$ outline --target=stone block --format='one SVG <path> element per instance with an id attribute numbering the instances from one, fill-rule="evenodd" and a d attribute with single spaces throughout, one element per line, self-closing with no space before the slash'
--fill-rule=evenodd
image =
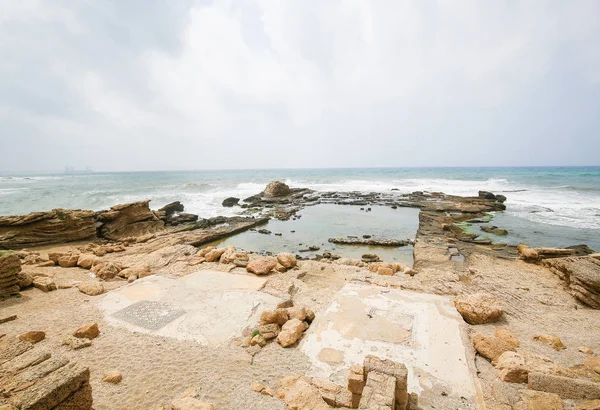
<path id="1" fill-rule="evenodd" d="M 554 393 L 565 399 L 584 400 L 600 399 L 600 383 L 591 382 L 587 380 L 564 377 L 541 373 L 529 373 L 528 382 L 529 389 L 551 393 Z"/>
<path id="2" fill-rule="evenodd" d="M 395 377 L 395 397 L 397 409 L 405 409 L 408 402 L 407 384 L 408 370 L 403 364 L 394 362 L 390 360 L 385 360 L 369 354 L 364 361 L 364 372 L 367 379 L 367 385 L 370 372 L 377 372 L 386 375 Z"/>

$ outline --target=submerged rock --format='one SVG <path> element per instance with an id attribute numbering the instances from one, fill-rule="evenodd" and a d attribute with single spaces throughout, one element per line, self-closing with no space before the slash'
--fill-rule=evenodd
<path id="1" fill-rule="evenodd" d="M 503 236 L 508 235 L 509 232 L 505 229 L 499 228 L 496 226 L 490 226 L 484 225 L 479 228 L 485 232 L 500 236 Z"/>

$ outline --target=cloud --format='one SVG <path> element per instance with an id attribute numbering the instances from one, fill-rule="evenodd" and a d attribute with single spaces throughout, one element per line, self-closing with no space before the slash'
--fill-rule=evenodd
<path id="1" fill-rule="evenodd" d="M 357 166 L 416 166 L 594 164 L 600 144 L 597 134 L 600 121 L 589 107 L 600 104 L 600 4 L 595 1 L 562 2 L 534 1 L 522 3 L 467 1 L 463 2 L 331 1 L 316 2 L 263 0 L 167 1 L 89 1 L 0 2 L 0 51 L 7 61 L 0 68 L 0 143 L 14 152 L 0 164 L 0 170 L 53 170 L 69 165 L 108 170 Z"/>

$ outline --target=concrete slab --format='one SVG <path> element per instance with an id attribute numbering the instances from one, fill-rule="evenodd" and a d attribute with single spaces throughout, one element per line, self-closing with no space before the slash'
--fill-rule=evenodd
<path id="1" fill-rule="evenodd" d="M 468 338 L 464 322 L 449 298 L 435 295 L 423 294 L 359 284 L 347 284 L 336 296 L 328 309 L 318 315 L 301 342 L 300 348 L 312 362 L 312 376 L 326 378 L 343 385 L 350 365 L 363 363 L 365 357 L 370 354 L 405 364 L 409 371 L 408 390 L 424 397 L 433 393 L 440 397 L 441 392 L 465 403 L 465 408 L 479 407 L 481 402 L 481 392 L 476 376 L 473 353 L 465 349 Z"/>
<path id="2" fill-rule="evenodd" d="M 275 308 L 281 299 L 259 291 L 265 283 L 266 279 L 244 274 L 236 274 L 208 270 L 197 272 L 181 278 L 175 278 L 159 275 L 149 276 L 105 295 L 98 305 L 111 325 L 126 328 L 132 331 L 152 334 L 184 340 L 192 340 L 207 346 L 216 346 L 226 342 L 232 338 L 240 336 L 244 328 L 257 323 L 262 310 Z"/>

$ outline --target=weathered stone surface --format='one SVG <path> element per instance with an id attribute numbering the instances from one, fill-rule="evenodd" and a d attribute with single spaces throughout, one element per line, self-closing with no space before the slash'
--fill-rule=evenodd
<path id="1" fill-rule="evenodd" d="M 277 256 L 277 260 L 284 268 L 289 269 L 297 265 L 297 261 L 295 256 L 290 253 L 279 253 Z"/>
<path id="2" fill-rule="evenodd" d="M 228 248 L 221 248 L 219 249 L 215 249 L 211 250 L 207 253 L 204 255 L 206 262 L 213 262 L 219 260 L 220 257 L 224 254 L 227 249 Z"/>
<path id="3" fill-rule="evenodd" d="M 280 326 L 276 323 L 270 323 L 272 324 L 259 325 L 258 329 L 260 333 L 265 339 L 266 340 L 270 340 L 276 338 L 278 334 L 279 334 L 281 330 Z"/>
<path id="4" fill-rule="evenodd" d="M 522 395 L 520 401 L 514 406 L 515 410 L 563 410 L 562 399 L 556 394 L 529 390 L 525 390 Z"/>
<path id="5" fill-rule="evenodd" d="M 85 325 L 76 330 L 73 334 L 74 337 L 80 338 L 93 339 L 99 336 L 99 331 L 98 324 L 96 323 L 91 323 L 86 325 Z"/>
<path id="6" fill-rule="evenodd" d="M 267 310 L 262 312 L 260 318 L 260 325 L 274 324 L 273 323 L 280 325 L 278 326 L 283 326 L 287 322 L 289 318 L 288 313 L 286 309 L 276 309 L 274 310 Z"/>
<path id="7" fill-rule="evenodd" d="M 393 397 L 395 401 L 396 408 L 405 408 L 408 402 L 407 382 L 408 375 L 408 371 L 405 365 L 388 360 L 384 360 L 372 355 L 368 355 L 365 359 L 363 364 L 364 368 L 364 372 L 367 377 L 367 383 L 365 387 L 365 392 L 369 384 L 369 377 L 372 372 L 392 377 L 394 384 L 394 393 Z M 390 382 L 387 378 L 382 382 L 378 382 L 380 387 L 376 387 L 372 385 L 371 390 L 376 391 L 381 388 L 381 386 L 385 386 L 385 390 L 387 393 L 388 387 L 384 384 Z M 376 382 L 379 377 L 378 375 L 372 382 Z M 365 394 L 363 391 L 363 399 L 361 399 L 361 407 Z M 394 409 L 394 405 L 392 404 L 392 409 Z"/>
<path id="8" fill-rule="evenodd" d="M 112 370 L 105 373 L 102 379 L 105 382 L 113 384 L 117 384 L 121 382 L 122 380 L 122 374 L 117 370 Z"/>
<path id="9" fill-rule="evenodd" d="M 72 350 L 78 350 L 82 348 L 88 347 L 92 345 L 92 341 L 88 339 L 84 338 L 79 338 L 72 336 L 68 336 L 64 338 L 63 337 L 62 344 L 63 345 Z"/>
<path id="10" fill-rule="evenodd" d="M 20 287 L 19 273 L 21 273 L 21 261 L 17 253 L 4 251 L 0 251 L 0 298 L 16 294 L 18 294 Z"/>
<path id="11" fill-rule="evenodd" d="M 101 236 L 108 239 L 117 240 L 128 237 L 135 237 L 157 232 L 164 228 L 164 222 L 157 217 L 149 208 L 149 201 L 141 201 L 132 203 L 118 205 L 114 206 L 108 211 L 99 212 L 96 217 L 102 224 L 99 230 Z"/>
<path id="12" fill-rule="evenodd" d="M 495 336 L 489 336 L 482 334 L 474 334 L 473 339 L 474 347 L 480 355 L 489 359 L 495 361 L 499 358 L 501 354 L 505 352 L 514 350 L 511 344 L 500 338 Z"/>
<path id="13" fill-rule="evenodd" d="M 121 270 L 120 265 L 114 262 L 110 261 L 102 261 L 97 263 L 92 266 L 91 271 L 98 277 L 105 280 L 114 278 L 118 275 Z"/>
<path id="14" fill-rule="evenodd" d="M 358 408 L 368 410 L 393 410 L 396 408 L 406 409 L 407 397 L 404 406 L 397 407 L 396 386 L 397 382 L 396 377 L 376 371 L 370 371 L 367 376 L 366 384 L 363 391 Z"/>
<path id="15" fill-rule="evenodd" d="M 348 390 L 354 394 L 361 395 L 366 384 L 364 374 L 364 370 L 363 366 L 358 365 L 354 365 L 350 367 L 350 371 L 348 377 Z"/>
<path id="16" fill-rule="evenodd" d="M 303 307 L 289 307 L 291 308 L 287 308 L 287 312 L 290 319 L 297 319 L 301 321 L 305 321 L 307 314 L 306 309 Z"/>
<path id="17" fill-rule="evenodd" d="M 78 266 L 85 269 L 91 269 L 93 265 L 101 260 L 100 257 L 97 256 L 93 254 L 80 254 L 78 259 L 77 262 L 77 266 Z"/>
<path id="18" fill-rule="evenodd" d="M 265 346 L 267 342 L 265 337 L 263 335 L 259 334 L 258 334 L 251 338 L 249 345 L 252 346 L 259 345 L 257 346 L 263 347 Z"/>
<path id="19" fill-rule="evenodd" d="M 282 378 L 279 382 L 276 397 L 284 401 L 290 409 L 305 410 L 328 410 L 331 408 L 323 399 L 320 390 L 311 383 L 310 378 L 304 376 L 300 377 L 292 376 L 288 376 Z"/>
<path id="20" fill-rule="evenodd" d="M 20 340 L 34 344 L 44 340 L 45 336 L 45 332 L 41 331 L 29 331 L 19 335 Z"/>
<path id="21" fill-rule="evenodd" d="M 0 217 L 0 248 L 18 249 L 30 246 L 37 246 L 82 240 L 95 237 L 96 229 L 93 211 L 55 209 L 47 212 L 36 212 L 25 215 L 9 216 Z"/>
<path id="22" fill-rule="evenodd" d="M 519 342 L 513 333 L 507 328 L 503 327 L 496 328 L 495 335 L 495 336 L 505 341 L 506 342 L 514 349 L 520 346 Z"/>
<path id="23" fill-rule="evenodd" d="M 499 371 L 499 378 L 503 381 L 513 383 L 527 383 L 528 377 L 528 370 L 526 366 L 525 359 L 520 355 L 515 352 L 510 351 L 506 351 L 499 356 L 496 362 L 496 367 Z"/>
<path id="24" fill-rule="evenodd" d="M 458 297 L 455 301 L 455 306 L 467 323 L 474 325 L 480 324 L 493 323 L 497 321 L 503 313 L 502 308 L 497 300 L 490 295 L 481 293 L 477 294 L 467 295 Z"/>
<path id="25" fill-rule="evenodd" d="M 165 216 L 170 216 L 177 212 L 183 212 L 184 210 L 184 205 L 179 201 L 175 201 L 164 206 L 157 211 L 161 212 L 165 212 Z"/>
<path id="26" fill-rule="evenodd" d="M 547 267 L 554 273 L 566 282 L 570 292 L 574 297 L 583 303 L 595 309 L 600 309 L 600 260 L 592 255 L 587 256 L 559 258 L 543 260 L 542 264 Z"/>
<path id="27" fill-rule="evenodd" d="M 45 292 L 47 292 L 58 289 L 52 278 L 41 276 L 36 276 L 33 280 L 32 282 L 33 286 Z"/>
<path id="28" fill-rule="evenodd" d="M 524 244 L 521 244 L 517 246 L 517 250 L 519 254 L 520 258 L 528 262 L 537 262 L 539 259 L 539 255 L 537 251 Z"/>
<path id="29" fill-rule="evenodd" d="M 594 357 L 589 357 L 584 360 L 584 365 L 590 368 L 595 371 L 595 372 L 600 374 L 600 357 L 598 357 L 592 356 Z"/>
<path id="30" fill-rule="evenodd" d="M 76 267 L 78 262 L 79 257 L 79 253 L 69 253 L 58 258 L 58 265 L 62 267 Z"/>
<path id="31" fill-rule="evenodd" d="M 96 296 L 101 294 L 104 293 L 104 287 L 102 283 L 98 282 L 85 282 L 77 286 L 79 290 L 79 291 L 85 294 L 92 296 Z"/>
<path id="32" fill-rule="evenodd" d="M 293 345 L 301 337 L 304 330 L 303 322 L 297 319 L 290 319 L 283 325 L 281 331 L 277 337 L 278 343 L 283 347 L 287 347 Z"/>
<path id="33" fill-rule="evenodd" d="M 247 271 L 258 275 L 262 275 L 267 274 L 273 270 L 277 265 L 277 259 L 270 257 L 264 257 L 258 258 L 253 260 L 249 262 L 246 268 Z"/>
<path id="34" fill-rule="evenodd" d="M 591 382 L 587 380 L 571 378 L 541 373 L 531 372 L 528 378 L 528 387 L 532 390 L 542 391 L 550 393 L 554 393 L 565 399 L 583 400 L 600 399 L 600 383 Z"/>
<path id="35" fill-rule="evenodd" d="M 133 276 L 137 278 L 142 278 L 151 275 L 150 267 L 146 264 L 137 264 L 124 269 L 118 272 L 118 276 L 125 278 L 129 278 Z"/>
<path id="36" fill-rule="evenodd" d="M 581 403 L 579 406 L 577 406 L 576 410 L 600 410 L 600 400 L 592 400 Z"/>
<path id="37" fill-rule="evenodd" d="M 550 346 L 551 347 L 555 350 L 559 351 L 565 349 L 566 349 L 566 347 L 562 342 L 559 337 L 551 335 L 544 334 L 540 334 L 533 337 L 533 340 L 536 341 L 543 343 Z"/>
<path id="38" fill-rule="evenodd" d="M 282 182 L 278 181 L 274 181 L 269 183 L 263 192 L 263 195 L 268 198 L 273 198 L 286 196 L 291 194 L 291 191 L 288 185 Z"/>

